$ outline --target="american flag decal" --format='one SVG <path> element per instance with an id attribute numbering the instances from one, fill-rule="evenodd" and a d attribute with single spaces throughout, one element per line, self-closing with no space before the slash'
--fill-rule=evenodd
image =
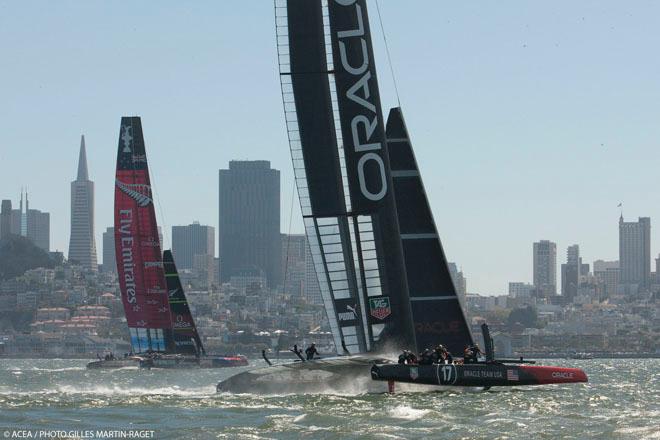
<path id="1" fill-rule="evenodd" d="M 507 380 L 512 381 L 519 381 L 519 378 L 518 371 L 513 369 L 507 369 Z"/>

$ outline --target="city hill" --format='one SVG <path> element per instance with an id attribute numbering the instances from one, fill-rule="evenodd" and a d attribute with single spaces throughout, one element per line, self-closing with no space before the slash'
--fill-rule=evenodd
<path id="1" fill-rule="evenodd" d="M 33 244 L 31 240 L 21 236 L 11 234 L 4 237 L 0 240 L 0 281 L 11 279 L 22 275 L 28 270 L 41 267 L 46 268 L 53 268 L 56 264 L 50 257 L 48 253 Z"/>

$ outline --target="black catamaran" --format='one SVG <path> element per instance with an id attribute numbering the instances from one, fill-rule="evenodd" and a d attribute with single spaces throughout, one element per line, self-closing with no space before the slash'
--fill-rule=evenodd
<path id="1" fill-rule="evenodd" d="M 200 367 L 211 368 L 248 365 L 245 356 L 212 356 L 206 354 L 192 317 L 170 250 L 161 255 L 161 244 L 159 239 L 141 121 L 139 117 L 123 117 L 121 121 L 118 151 L 115 190 L 115 242 L 118 273 L 121 295 L 130 335 L 132 352 L 121 358 L 110 358 L 89 363 L 87 368 L 112 368 L 136 365 L 147 368 L 177 368 Z"/>
<path id="2" fill-rule="evenodd" d="M 451 277 L 400 108 L 391 109 L 386 130 L 381 109 L 367 10 L 366 0 L 275 0 L 276 29 L 282 93 L 293 166 L 306 232 L 335 344 L 350 356 L 271 366 L 241 373 L 218 384 L 218 391 L 243 392 L 313 392 L 348 384 L 353 386 L 357 378 L 368 377 L 378 381 L 471 386 L 520 385 L 587 381 L 582 370 L 506 364 L 494 359 L 491 349 L 487 362 L 468 365 L 399 365 L 381 358 L 404 348 L 415 351 L 441 344 L 456 354 L 473 344 L 473 339 Z"/>

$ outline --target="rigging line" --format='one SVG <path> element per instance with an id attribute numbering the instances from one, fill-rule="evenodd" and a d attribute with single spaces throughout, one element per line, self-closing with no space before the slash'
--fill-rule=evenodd
<path id="1" fill-rule="evenodd" d="M 152 197 L 158 205 L 158 209 L 160 216 L 162 220 L 162 224 L 161 229 L 163 237 L 162 243 L 160 243 L 161 247 L 161 254 L 164 250 L 164 244 L 167 232 L 166 221 L 160 200 L 159 194 L 155 190 L 156 186 L 156 182 L 155 173 L 152 169 L 151 174 L 151 179 Z M 171 249 L 171 242 L 170 247 Z"/>
<path id="2" fill-rule="evenodd" d="M 164 244 L 165 240 L 167 237 L 167 232 L 166 221 L 160 200 L 159 193 L 156 192 L 156 174 L 155 169 L 151 170 L 147 167 L 148 175 L 150 174 L 151 185 L 152 199 L 158 206 L 158 211 L 160 215 L 162 222 L 161 229 L 163 237 L 161 244 L 160 242 L 161 250 L 161 260 L 162 258 L 162 254 L 165 249 Z M 146 156 L 146 141 L 145 143 L 145 158 Z M 156 232 L 158 235 L 158 228 L 156 228 Z M 155 224 L 158 224 L 157 220 Z M 171 248 L 171 242 L 170 244 L 170 250 Z"/>
<path id="3" fill-rule="evenodd" d="M 283 293 L 286 289 L 286 283 L 288 275 L 289 263 L 289 254 L 291 233 L 293 208 L 295 195 L 296 184 L 295 177 L 294 177 L 293 181 L 291 197 L 290 210 L 288 231 L 287 238 L 286 256 L 285 263 L 285 271 L 283 283 Z"/>
<path id="4" fill-rule="evenodd" d="M 392 78 L 398 105 L 401 108 L 401 104 L 396 77 L 394 71 L 389 48 L 387 41 L 381 14 L 378 0 L 374 0 L 376 5 L 377 12 L 380 26 L 383 39 L 385 45 L 386 53 L 390 71 Z"/>

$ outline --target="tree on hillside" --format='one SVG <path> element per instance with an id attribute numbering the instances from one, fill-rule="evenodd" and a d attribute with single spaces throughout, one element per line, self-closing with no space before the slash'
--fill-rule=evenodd
<path id="1" fill-rule="evenodd" d="M 54 263 L 46 252 L 32 243 L 32 241 L 24 237 L 15 235 L 9 235 L 0 240 L 0 281 L 14 278 L 22 275 L 28 270 L 41 267 L 48 268 L 54 267 Z"/>
<path id="2" fill-rule="evenodd" d="M 507 322 L 509 329 L 517 325 L 520 325 L 526 328 L 532 328 L 537 326 L 538 322 L 538 318 L 537 314 L 536 309 L 531 306 L 529 306 L 522 308 L 516 308 L 511 311 L 508 317 Z"/>

